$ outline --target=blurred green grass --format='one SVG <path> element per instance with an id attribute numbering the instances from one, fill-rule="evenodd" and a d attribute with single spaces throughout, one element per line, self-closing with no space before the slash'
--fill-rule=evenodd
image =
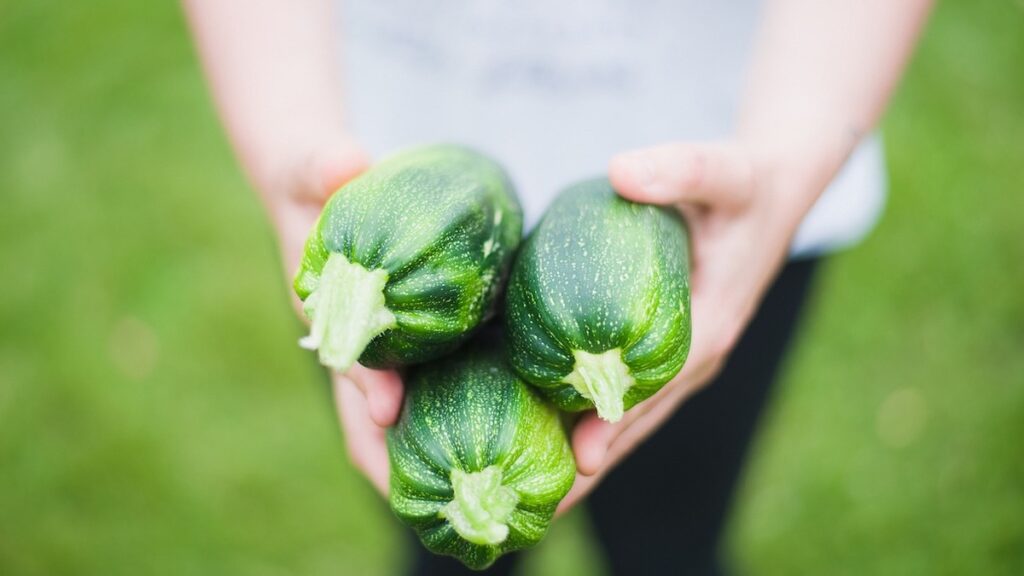
<path id="1" fill-rule="evenodd" d="M 270 229 L 235 165 L 212 110 L 176 5 L 118 0 L 72 3 L 45 0 L 0 4 L 0 524 L 0 574 L 388 574 L 402 566 L 403 535 L 384 505 L 344 459 L 324 374 L 295 344 L 301 327 L 292 316 Z M 1024 574 L 1024 72 L 1024 4 L 990 0 L 941 4 L 884 126 L 893 182 L 889 209 L 879 229 L 863 246 L 834 258 L 824 274 L 814 310 L 768 416 L 731 526 L 728 553 L 738 567 L 752 574 Z M 562 521 L 530 561 L 529 574 L 599 571 L 599 551 L 592 550 L 581 515 Z"/>

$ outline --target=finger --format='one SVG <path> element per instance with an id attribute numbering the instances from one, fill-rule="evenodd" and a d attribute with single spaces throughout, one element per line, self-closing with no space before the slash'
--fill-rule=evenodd
<path id="1" fill-rule="evenodd" d="M 599 418 L 593 411 L 583 416 L 573 429 L 572 438 L 572 444 L 578 472 L 586 477 L 596 474 L 603 466 L 610 442 L 616 434 L 616 429 L 620 424 L 611 424 Z"/>
<path id="2" fill-rule="evenodd" d="M 297 167 L 302 172 L 297 175 L 300 185 L 296 191 L 300 200 L 320 206 L 340 187 L 367 169 L 370 164 L 370 156 L 352 141 L 345 140 L 319 149 L 309 155 L 305 163 Z"/>
<path id="3" fill-rule="evenodd" d="M 594 413 L 585 414 L 574 428 L 572 441 L 579 474 L 570 492 L 559 506 L 557 514 L 563 513 L 586 495 L 601 478 L 638 444 L 642 441 L 676 410 L 678 406 L 699 388 L 683 381 L 681 374 L 652 397 L 629 410 L 622 421 L 613 424 L 603 421 Z"/>
<path id="4" fill-rule="evenodd" d="M 305 247 L 306 241 L 317 221 L 325 203 L 336 190 L 368 168 L 370 164 L 370 157 L 352 141 L 343 140 L 332 146 L 323 148 L 309 154 L 305 162 L 299 162 L 292 175 L 293 180 L 286 185 L 295 201 L 284 203 L 277 209 L 271 211 L 271 216 L 279 232 L 286 279 L 298 270 Z M 293 295 L 292 304 L 299 312 L 299 317 L 304 318 L 301 301 Z"/>
<path id="5" fill-rule="evenodd" d="M 686 202 L 710 205 L 733 206 L 743 202 L 750 187 L 752 172 L 746 157 L 731 145 L 716 144 L 672 143 L 628 152 L 613 157 L 609 165 L 609 178 L 615 190 L 625 198 L 638 202 L 660 204 Z"/>
<path id="6" fill-rule="evenodd" d="M 403 395 L 403 388 L 400 376 L 393 370 L 373 370 L 357 364 L 350 369 L 346 375 L 363 394 L 365 398 L 370 416 L 377 425 L 383 427 L 392 426 L 397 420 L 400 411 Z"/>
<path id="7" fill-rule="evenodd" d="M 580 502 L 590 493 L 600 480 L 600 476 L 577 476 L 569 492 L 559 503 L 556 509 L 555 517 L 558 517 L 565 513 Z"/>
<path id="8" fill-rule="evenodd" d="M 386 496 L 388 492 L 389 478 L 389 465 L 386 444 L 385 430 L 374 423 L 368 416 L 366 399 L 349 379 L 339 375 L 334 381 L 335 400 L 341 427 L 344 434 L 349 457 L 357 468 L 367 477 L 378 491 Z"/>
<path id="9" fill-rule="evenodd" d="M 640 419 L 672 392 L 673 381 L 661 389 L 653 396 L 626 411 L 622 419 L 614 424 L 601 419 L 595 412 L 589 412 L 583 415 L 574 427 L 572 441 L 578 471 L 586 476 L 595 474 L 609 463 L 608 454 L 618 438 L 631 427 L 634 422 Z"/>
<path id="10" fill-rule="evenodd" d="M 327 197 L 350 180 L 362 173 L 370 166 L 370 158 L 367 153 L 353 143 L 349 142 L 335 150 L 321 154 L 314 173 L 319 175 L 321 189 L 325 191 Z"/>

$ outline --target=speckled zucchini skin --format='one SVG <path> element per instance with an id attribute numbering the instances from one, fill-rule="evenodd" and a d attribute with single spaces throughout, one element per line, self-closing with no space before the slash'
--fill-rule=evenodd
<path id="1" fill-rule="evenodd" d="M 499 164 L 469 149 L 450 145 L 434 145 L 403 151 L 385 159 L 335 193 L 325 207 L 307 243 L 293 288 L 304 301 L 316 286 L 329 253 L 337 252 L 368 270 L 384 269 L 389 275 L 384 291 L 385 306 L 394 314 L 398 325 L 373 339 L 358 358 L 362 365 L 378 368 L 400 366 L 426 361 L 451 351 L 493 311 L 493 305 L 522 234 L 522 212 L 509 178 Z"/>
<path id="2" fill-rule="evenodd" d="M 573 350 L 600 353 L 621 348 L 623 362 L 636 382 L 623 396 L 625 410 L 652 395 L 681 371 L 691 343 L 688 234 L 681 218 L 671 209 L 630 202 L 619 197 L 605 179 L 577 183 L 560 194 L 521 249 L 510 276 L 505 314 L 511 365 L 524 379 L 541 389 L 552 402 L 565 411 L 581 411 L 595 406 L 564 380 L 574 369 Z"/>
<path id="3" fill-rule="evenodd" d="M 391 479 L 390 505 L 397 516 L 416 531 L 425 546 L 434 553 L 453 556 L 471 568 L 483 569 L 504 553 L 537 544 L 545 534 L 558 503 L 570 489 L 575 477 L 575 462 L 556 410 L 545 402 L 509 368 L 496 347 L 469 346 L 448 357 L 414 368 L 408 380 L 404 407 L 397 425 L 387 432 Z M 519 498 L 508 519 L 508 537 L 498 545 L 476 545 L 462 538 L 440 512 L 453 498 L 451 469 L 474 472 L 496 465 L 503 473 L 503 484 L 513 489 Z"/>

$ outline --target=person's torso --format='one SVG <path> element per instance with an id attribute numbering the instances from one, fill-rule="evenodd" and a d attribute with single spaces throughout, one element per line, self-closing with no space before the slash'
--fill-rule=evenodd
<path id="1" fill-rule="evenodd" d="M 345 0 L 341 5 L 347 115 L 353 131 L 375 156 L 420 143 L 444 141 L 470 145 L 495 157 L 508 168 L 520 194 L 528 227 L 536 222 L 554 195 L 568 184 L 606 172 L 609 158 L 618 152 L 670 141 L 719 139 L 730 135 L 760 8 L 756 0 L 713 3 L 691 0 L 674 0 L 541 2 L 537 0 L 458 2 L 451 0 Z M 859 186 L 834 185 L 808 218 L 822 225 L 806 222 L 797 239 L 796 251 L 819 250 L 861 236 L 873 223 L 883 194 L 881 162 L 877 142 L 871 141 L 854 156 L 845 172 L 862 172 Z M 836 208 L 833 217 L 819 215 L 830 197 Z M 837 230 L 836 217 L 846 223 Z"/>

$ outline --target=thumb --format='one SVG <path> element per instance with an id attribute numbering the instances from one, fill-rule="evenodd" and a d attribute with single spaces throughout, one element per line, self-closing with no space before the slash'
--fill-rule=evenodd
<path id="1" fill-rule="evenodd" d="M 609 178 L 614 189 L 625 198 L 641 203 L 666 204 L 681 202 L 722 206 L 736 205 L 743 202 L 751 186 L 752 171 L 746 158 L 734 145 L 715 143 L 695 144 L 689 143 L 671 143 L 627 152 L 612 157 L 609 166 Z"/>

